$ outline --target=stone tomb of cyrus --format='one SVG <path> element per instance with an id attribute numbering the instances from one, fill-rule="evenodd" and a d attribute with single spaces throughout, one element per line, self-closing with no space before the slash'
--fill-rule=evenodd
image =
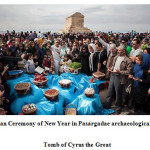
<path id="1" fill-rule="evenodd" d="M 60 33 L 64 33 L 63 32 L 67 33 L 71 33 L 86 32 L 86 33 L 93 32 L 91 30 L 86 27 L 84 27 L 84 15 L 80 14 L 82 13 L 77 12 L 72 15 L 66 18 L 66 24 L 65 28 L 60 31 Z"/>

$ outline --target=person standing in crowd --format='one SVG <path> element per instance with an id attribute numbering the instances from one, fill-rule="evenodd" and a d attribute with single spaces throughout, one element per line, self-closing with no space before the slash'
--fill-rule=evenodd
<path id="1" fill-rule="evenodd" d="M 3 61 L 4 65 L 8 65 L 9 66 L 9 70 L 12 70 L 17 68 L 17 65 L 18 61 L 22 61 L 23 57 L 24 59 L 24 54 L 19 57 L 14 57 L 13 53 L 12 55 L 12 50 L 9 48 L 7 48 L 6 53 L 6 55 L 1 57 L 2 61 Z"/>
<path id="2" fill-rule="evenodd" d="M 91 44 L 91 38 L 89 37 L 86 38 L 86 43 L 87 45 Z"/>
<path id="3" fill-rule="evenodd" d="M 24 52 L 25 54 L 24 46 L 21 42 L 19 45 L 19 47 L 16 53 L 16 57 L 20 57 Z"/>
<path id="4" fill-rule="evenodd" d="M 67 53 L 67 47 L 64 41 L 62 43 L 62 47 L 60 53 L 61 61 L 63 62 L 64 61 L 64 57 Z"/>
<path id="5" fill-rule="evenodd" d="M 37 56 L 38 64 L 41 68 L 42 66 L 43 60 L 45 53 L 44 54 L 42 43 L 39 43 L 39 44 L 37 48 Z M 33 54 L 32 53 L 32 55 L 33 55 Z"/>
<path id="6" fill-rule="evenodd" d="M 108 56 L 107 55 L 107 60 L 102 63 L 105 65 L 106 65 L 106 74 L 105 78 L 108 79 L 110 78 L 110 72 L 107 70 L 112 67 L 114 58 L 117 56 L 117 52 L 116 45 L 114 44 L 110 44 L 109 49 L 109 54 L 107 54 Z"/>
<path id="7" fill-rule="evenodd" d="M 81 72 L 86 74 L 89 75 L 90 75 L 89 61 L 90 52 L 88 50 L 86 46 L 83 46 L 80 53 L 79 54 L 79 58 L 81 61 L 82 66 L 81 71 Z"/>
<path id="8" fill-rule="evenodd" d="M 104 42 L 102 39 L 102 38 L 99 37 L 99 41 L 105 48 L 106 46 L 107 52 L 107 57 L 109 55 L 111 47 L 112 47 L 111 44 L 115 44 L 116 47 L 115 41 L 114 43 L 114 40 L 110 40 L 109 43 Z"/>
<path id="9" fill-rule="evenodd" d="M 142 50 L 140 48 L 140 41 L 138 39 L 134 39 L 132 42 L 132 50 L 129 54 L 129 57 L 134 64 L 135 62 L 136 56 L 142 54 Z"/>
<path id="10" fill-rule="evenodd" d="M 2 45 L 1 43 L 0 53 L 4 53 L 2 54 L 6 53 L 6 45 L 2 43 Z"/>
<path id="11" fill-rule="evenodd" d="M 116 99 L 115 104 L 117 109 L 116 110 L 118 114 L 121 112 L 122 108 L 122 97 L 123 89 L 126 84 L 128 76 L 131 72 L 132 68 L 131 64 L 131 60 L 126 56 L 126 47 L 124 45 L 120 45 L 118 48 L 118 55 L 114 58 L 113 62 L 113 66 L 107 70 L 111 72 L 111 75 L 108 90 L 106 98 L 104 105 L 104 108 L 111 108 L 112 99 L 114 95 L 116 95 Z"/>
<path id="12" fill-rule="evenodd" d="M 13 38 L 11 41 L 10 48 L 12 52 L 12 55 L 15 56 L 18 49 L 17 45 L 16 47 L 15 44 L 15 40 Z"/>
<path id="13" fill-rule="evenodd" d="M 60 57 L 61 45 L 60 47 L 59 42 L 60 41 L 56 40 L 55 39 L 54 44 L 51 48 L 52 48 L 52 53 L 54 61 L 54 65 L 56 74 L 59 74 L 60 61 Z"/>
<path id="14" fill-rule="evenodd" d="M 133 78 L 134 80 L 134 94 L 135 92 L 134 99 L 135 103 L 134 107 L 134 111 L 137 112 L 143 112 L 145 100 L 148 92 L 149 86 L 149 85 L 147 82 L 145 85 L 145 81 L 149 79 L 147 79 L 148 75 L 148 70 L 150 67 L 150 55 L 148 54 L 142 54 L 144 55 L 140 55 L 136 56 L 136 63 L 133 70 L 134 77 L 133 75 L 129 75 L 129 78 Z M 143 81 L 144 79 L 144 83 Z"/>
<path id="15" fill-rule="evenodd" d="M 43 65 L 42 65 L 45 69 L 45 67 L 49 68 L 49 72 L 52 73 L 55 71 L 54 66 L 54 61 L 52 53 L 50 49 L 48 47 L 46 50 L 46 55 L 44 55 L 43 61 Z"/>
<path id="16" fill-rule="evenodd" d="M 32 54 L 34 58 L 37 53 L 36 47 L 34 41 L 31 41 L 29 47 L 28 53 L 32 53 Z"/>
<path id="17" fill-rule="evenodd" d="M 29 44 L 25 44 L 24 47 L 24 49 L 26 53 L 30 53 Z"/>
<path id="18" fill-rule="evenodd" d="M 79 51 L 77 47 L 77 44 L 75 43 L 73 43 L 73 48 L 70 54 L 71 54 L 72 60 L 74 62 L 80 62 L 79 55 Z"/>
<path id="19" fill-rule="evenodd" d="M 79 51 L 81 52 L 83 45 L 83 43 L 80 39 L 79 41 Z"/>
<path id="20" fill-rule="evenodd" d="M 143 51 L 147 48 L 148 48 L 148 42 L 145 38 L 142 42 L 141 47 L 142 52 Z"/>
<path id="21" fill-rule="evenodd" d="M 27 56 L 27 61 L 25 67 L 27 73 L 31 74 L 35 73 L 35 67 L 36 63 L 35 65 L 33 58 L 33 54 L 29 53 Z"/>
<path id="22" fill-rule="evenodd" d="M 107 55 L 107 51 L 104 50 L 101 43 L 99 43 L 95 45 L 98 45 L 98 52 L 99 50 L 98 59 L 98 65 L 97 69 L 98 73 L 99 71 L 105 73 L 106 69 L 106 66 L 104 65 L 104 61 L 106 61 Z"/>
<path id="23" fill-rule="evenodd" d="M 64 56 L 64 60 L 60 62 L 61 67 L 60 68 L 60 73 L 68 73 L 69 71 L 69 64 L 72 63 L 71 56 L 69 54 L 65 54 Z"/>
<path id="24" fill-rule="evenodd" d="M 122 40 L 122 44 L 124 44 L 126 48 L 126 54 L 129 55 L 132 50 L 132 49 L 128 44 L 128 39 L 127 38 L 123 38 Z"/>
<path id="25" fill-rule="evenodd" d="M 70 40 L 68 45 L 70 49 L 71 52 L 72 50 L 73 44 Z"/>
<path id="26" fill-rule="evenodd" d="M 98 70 L 98 63 L 100 56 L 100 50 L 102 50 L 98 47 L 98 43 L 95 42 L 95 46 L 96 50 L 93 56 L 93 72 L 97 72 Z M 101 43 L 100 42 L 100 44 L 101 44 Z M 90 45 L 90 44 L 89 43 L 89 45 Z M 92 43 L 92 45 L 93 45 L 93 44 Z"/>
<path id="27" fill-rule="evenodd" d="M 148 53 L 150 56 L 150 47 L 146 48 L 143 52 L 144 53 Z"/>
<path id="28" fill-rule="evenodd" d="M 97 63 L 96 65 L 97 61 L 97 58 L 95 57 L 96 55 L 94 57 L 94 55 L 96 52 L 96 48 L 95 44 L 89 44 L 88 47 L 90 53 L 89 60 L 90 74 L 91 74 L 97 71 Z"/>

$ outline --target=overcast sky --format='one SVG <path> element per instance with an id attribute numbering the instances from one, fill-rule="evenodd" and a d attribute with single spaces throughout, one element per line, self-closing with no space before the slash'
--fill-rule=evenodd
<path id="1" fill-rule="evenodd" d="M 140 32 L 150 31 L 150 5 L 104 5 L 100 4 L 94 5 L 57 5 L 48 5 L 42 4 L 44 5 L 0 5 L 0 31 L 4 31 L 8 29 L 11 30 L 15 29 L 17 31 L 24 31 L 33 30 L 45 32 L 46 31 L 59 32 L 65 25 L 65 18 L 71 15 L 76 12 L 81 12 L 85 17 L 85 21 L 84 26 L 94 31 L 102 31 L 106 32 L 108 31 L 123 32 L 127 32 L 133 30 Z"/>

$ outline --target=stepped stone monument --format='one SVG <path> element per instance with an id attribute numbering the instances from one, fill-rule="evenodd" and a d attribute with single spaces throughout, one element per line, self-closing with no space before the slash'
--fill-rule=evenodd
<path id="1" fill-rule="evenodd" d="M 77 12 L 72 15 L 66 18 L 66 24 L 65 28 L 60 31 L 60 33 L 64 33 L 62 32 L 69 33 L 73 33 L 84 32 L 88 33 L 86 32 L 91 32 L 93 31 L 85 27 L 84 26 L 84 15 L 80 14 L 82 13 Z"/>

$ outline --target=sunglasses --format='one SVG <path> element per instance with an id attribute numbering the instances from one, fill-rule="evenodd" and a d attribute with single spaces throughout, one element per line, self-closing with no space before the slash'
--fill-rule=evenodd
<path id="1" fill-rule="evenodd" d="M 137 44 L 133 44 L 131 45 L 135 45 Z"/>

